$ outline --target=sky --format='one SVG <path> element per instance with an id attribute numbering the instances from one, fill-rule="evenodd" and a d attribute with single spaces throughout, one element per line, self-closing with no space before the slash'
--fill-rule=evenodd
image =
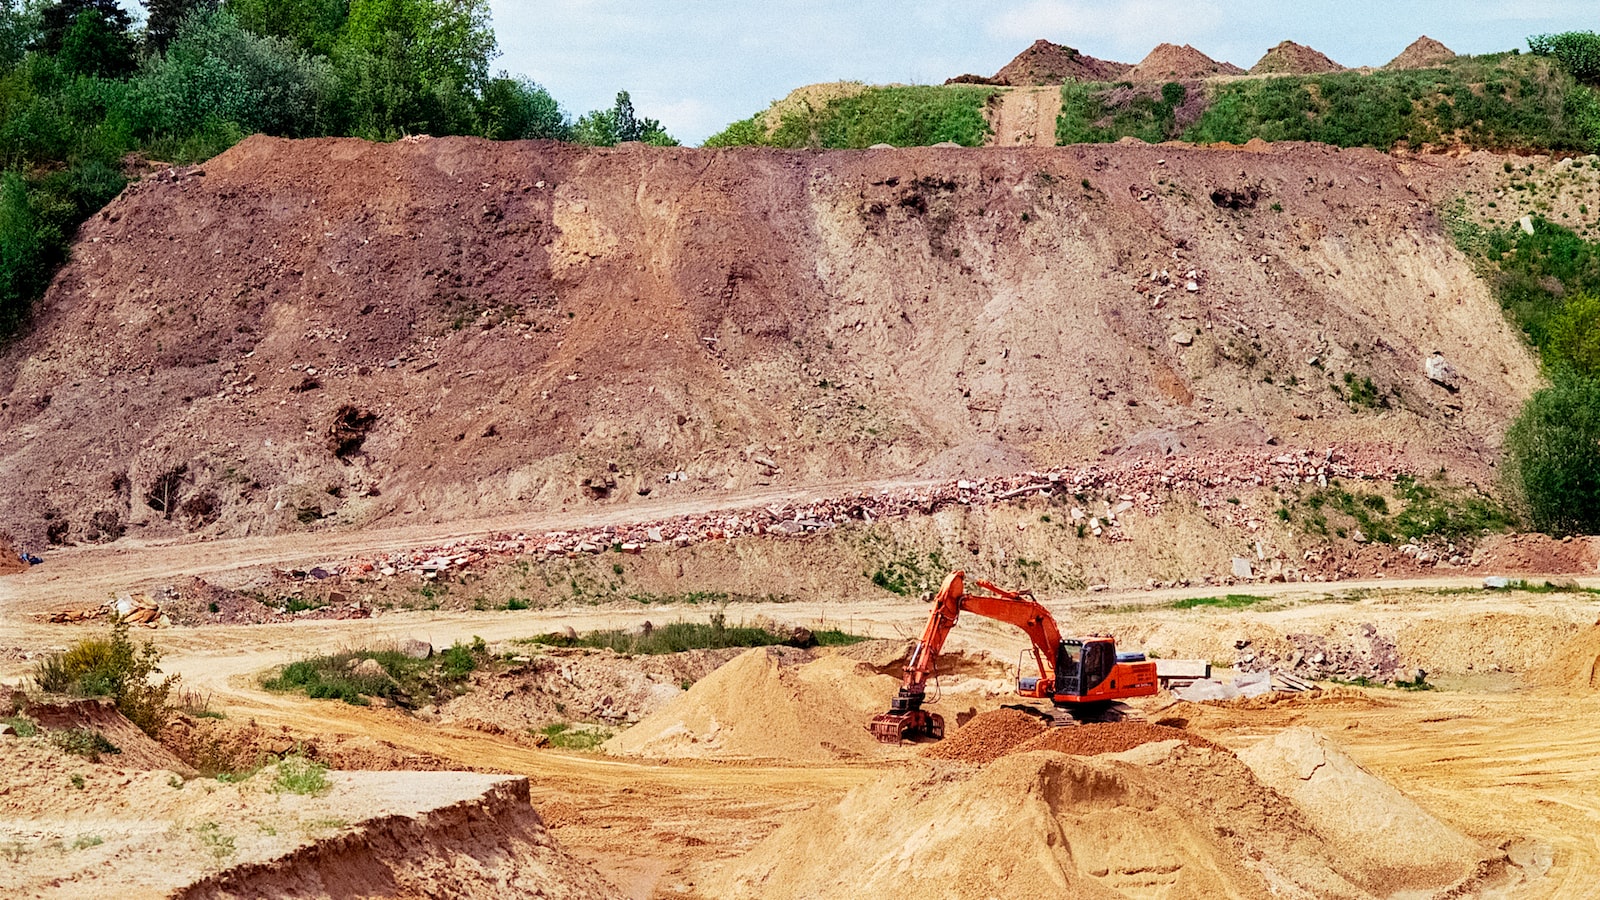
<path id="1" fill-rule="evenodd" d="M 695 145 L 732 122 L 759 112 L 797 86 L 826 81 L 858 80 L 870 83 L 936 84 L 961 73 L 991 75 L 1036 39 L 1043 38 L 1101 58 L 1136 63 L 1160 42 L 1189 43 L 1212 57 L 1248 68 L 1270 47 L 1285 39 L 1309 45 L 1347 66 L 1382 65 L 1424 33 L 1461 54 L 1523 49 L 1530 33 L 1600 29 L 1600 0 L 1052 0 L 761 0 L 490 0 L 502 54 L 495 66 L 543 84 L 572 115 L 611 105 L 618 90 L 628 90 L 640 114 L 658 119 L 678 140 Z"/>

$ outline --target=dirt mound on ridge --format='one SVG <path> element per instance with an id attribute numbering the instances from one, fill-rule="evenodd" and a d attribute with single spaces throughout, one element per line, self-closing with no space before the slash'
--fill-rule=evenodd
<path id="1" fill-rule="evenodd" d="M 1147 57 L 1122 75 L 1127 80 L 1135 82 L 1170 81 L 1222 75 L 1236 75 L 1245 74 L 1245 70 L 1233 64 L 1215 60 L 1190 45 L 1178 45 L 1164 43 L 1157 46 Z"/>
<path id="2" fill-rule="evenodd" d="M 1485 476 L 1505 426 L 1537 379 L 1536 367 L 1425 202 L 1431 175 L 1382 154 L 1295 144 L 1249 156 L 1181 147 L 1107 146 L 820 153 L 499 143 L 460 138 L 373 144 L 352 140 L 287 141 L 255 136 L 197 169 L 140 182 L 82 227 L 70 260 L 37 308 L 31 331 L 0 352 L 0 526 L 27 546 L 43 546 L 47 530 L 69 541 L 285 533 L 707 500 L 711 496 L 897 478 L 957 458 L 964 477 L 1161 451 L 1140 436 L 1176 433 L 1184 451 L 1375 445 L 1417 469 Z M 1371 379 L 1392 407 L 1379 417 L 1338 395 L 1347 372 Z M 1420 361 L 1437 348 L 1461 374 L 1453 396 L 1427 381 Z M 1150 172 L 1164 160 L 1167 186 L 1152 191 Z M 1002 464 L 979 451 L 1008 447 Z"/>
<path id="3" fill-rule="evenodd" d="M 1315 822 L 1227 751 L 1178 744 L 1152 745 L 1118 756 L 1074 757 L 1045 751 L 1012 755 L 975 770 L 907 768 L 849 792 L 838 805 L 825 804 L 798 816 L 710 880 L 708 896 L 791 898 L 825 896 L 918 895 L 969 898 L 1079 895 L 1267 898 L 1287 895 L 1344 898 L 1387 896 L 1394 890 L 1446 891 L 1465 878 L 1450 872 L 1418 872 L 1346 857 L 1318 833 Z M 1369 839 L 1401 859 L 1434 851 L 1414 848 L 1407 832 L 1378 827 Z M 1478 858 L 1469 854 L 1461 862 L 1469 874 Z"/>
<path id="4" fill-rule="evenodd" d="M 603 745 L 608 752 L 665 757 L 757 758 L 823 761 L 882 754 L 882 747 L 866 728 L 872 717 L 886 709 L 899 684 L 892 677 L 876 674 L 865 663 L 832 655 L 801 665 L 781 665 L 780 655 L 764 647 L 746 652 L 694 684 L 690 689 Z"/>
<path id="5" fill-rule="evenodd" d="M 1422 69 L 1436 67 L 1454 59 L 1456 54 L 1440 42 L 1425 35 L 1418 38 L 1395 58 L 1382 68 L 1393 70 Z"/>
<path id="6" fill-rule="evenodd" d="M 23 562 L 18 552 L 6 537 L 0 536 L 0 575 L 14 574 L 25 571 L 30 568 L 27 563 Z"/>
<path id="7" fill-rule="evenodd" d="M 1343 71 L 1345 68 L 1320 52 L 1310 47 L 1286 40 L 1270 49 L 1248 72 L 1253 75 L 1276 74 L 1307 75 Z"/>
<path id="8" fill-rule="evenodd" d="M 1133 67 L 1129 64 L 1098 59 L 1084 54 L 1076 49 L 1041 39 L 1025 50 L 999 71 L 991 80 L 993 84 L 1018 87 L 1059 85 L 1069 81 L 1088 81 L 1095 82 L 1112 81 L 1122 76 Z"/>

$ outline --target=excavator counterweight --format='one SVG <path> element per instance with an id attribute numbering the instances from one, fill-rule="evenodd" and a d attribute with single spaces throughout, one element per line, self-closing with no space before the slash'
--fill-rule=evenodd
<path id="1" fill-rule="evenodd" d="M 933 677 L 938 656 L 949 633 L 963 611 L 1015 625 L 1027 632 L 1038 676 L 1019 676 L 1016 692 L 1025 697 L 1050 700 L 1058 712 L 1057 722 L 1113 719 L 1121 715 L 1121 699 L 1154 695 L 1158 689 L 1155 665 L 1141 654 L 1118 654 L 1113 638 L 1102 636 L 1063 639 L 1051 614 L 1027 592 L 1010 592 L 980 580 L 974 584 L 982 593 L 967 594 L 964 571 L 951 573 L 935 597 L 929 621 L 905 664 L 903 682 L 888 711 L 874 718 L 868 727 L 881 742 L 894 743 L 907 739 L 944 737 L 943 717 L 923 709 L 927 682 Z"/>

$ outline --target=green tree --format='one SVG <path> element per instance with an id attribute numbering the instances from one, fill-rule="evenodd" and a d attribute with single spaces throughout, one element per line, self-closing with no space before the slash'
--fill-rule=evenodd
<path id="1" fill-rule="evenodd" d="M 40 293 L 49 276 L 49 235 L 44 233 L 44 225 L 30 201 L 26 183 L 20 175 L 11 171 L 0 178 L 0 336 L 12 334 L 24 322 L 32 301 Z"/>
<path id="2" fill-rule="evenodd" d="M 480 134 L 494 140 L 541 139 L 564 140 L 570 138 L 572 127 L 556 100 L 542 87 L 530 80 L 503 74 L 485 84 L 479 106 Z"/>
<path id="3" fill-rule="evenodd" d="M 132 19 L 114 0 L 62 0 L 41 10 L 40 35 L 32 48 L 59 58 L 64 69 L 70 73 L 122 79 L 136 69 L 135 45 L 131 31 Z"/>
<path id="4" fill-rule="evenodd" d="M 610 109 L 593 111 L 580 117 L 574 129 L 574 138 L 577 142 L 597 146 L 614 146 L 620 143 L 637 141 L 656 146 L 677 146 L 679 142 L 668 134 L 656 119 L 637 117 L 629 92 L 622 91 L 617 94 L 614 106 Z"/>
<path id="5" fill-rule="evenodd" d="M 1544 350 L 1546 362 L 1556 366 L 1568 366 L 1581 375 L 1591 378 L 1600 378 L 1600 295 L 1585 294 L 1570 299 L 1550 323 L 1548 343 Z"/>
<path id="6" fill-rule="evenodd" d="M 1569 370 L 1557 370 L 1550 386 L 1535 393 L 1507 434 L 1506 442 L 1509 476 L 1525 502 L 1535 529 L 1555 535 L 1600 533 L 1600 378 L 1587 378 Z"/>
<path id="7" fill-rule="evenodd" d="M 337 82 L 331 64 L 313 56 L 286 39 L 259 36 L 244 29 L 236 16 L 226 9 L 194 12 L 183 23 L 165 55 L 149 61 L 133 83 L 129 105 L 131 123 L 141 138 L 169 137 L 214 131 L 231 122 L 236 133 L 259 132 L 295 138 L 327 133 Z"/>
<path id="8" fill-rule="evenodd" d="M 343 29 L 350 10 L 350 0 L 227 0 L 227 8 L 235 14 L 246 29 L 257 34 L 291 40 L 307 51 L 322 55 L 331 55 Z"/>
<path id="9" fill-rule="evenodd" d="M 21 62 L 29 46 L 37 42 L 41 36 L 41 5 L 35 0 L 0 0 L 0 70 L 9 70 Z"/>
<path id="10" fill-rule="evenodd" d="M 459 134 L 472 126 L 474 103 L 488 79 L 488 63 L 497 53 L 495 37 L 489 23 L 489 0 L 353 0 L 345 27 L 333 55 L 346 81 L 355 130 L 366 137 L 385 139 L 408 133 Z"/>
<path id="11" fill-rule="evenodd" d="M 183 20 L 194 13 L 216 10 L 221 0 L 140 0 L 147 10 L 146 29 L 146 39 L 148 46 L 158 52 L 163 52 L 177 36 Z"/>

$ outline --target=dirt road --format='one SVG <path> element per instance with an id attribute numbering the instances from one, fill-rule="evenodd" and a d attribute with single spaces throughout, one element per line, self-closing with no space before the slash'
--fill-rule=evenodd
<path id="1" fill-rule="evenodd" d="M 1061 88 L 1057 86 L 1011 88 L 1000 95 L 998 109 L 992 126 L 994 130 L 990 143 L 994 146 L 1031 146 L 1050 147 L 1056 144 L 1056 122 L 1061 106 Z"/>

